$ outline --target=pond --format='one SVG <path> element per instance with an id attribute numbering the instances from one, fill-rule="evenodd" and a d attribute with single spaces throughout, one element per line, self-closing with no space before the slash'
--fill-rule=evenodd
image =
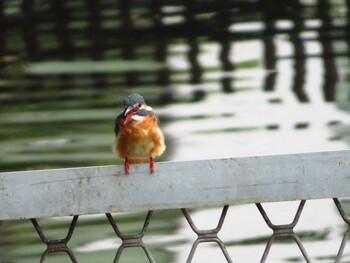
<path id="1" fill-rule="evenodd" d="M 137 1 L 119 1 L 105 0 L 97 2 L 81 1 L 8 1 L 0 3 L 0 171 L 10 171 L 118 164 L 123 164 L 112 152 L 114 121 L 122 109 L 123 97 L 133 92 L 141 93 L 159 116 L 161 127 L 166 137 L 167 151 L 155 161 L 168 161 L 326 151 L 349 149 L 350 134 L 349 41 L 349 7 L 346 1 L 281 1 L 267 0 L 245 1 L 151 1 L 147 4 Z M 335 262 L 343 239 L 349 239 L 347 229 L 332 200 L 307 201 L 296 230 L 312 262 Z M 260 262 L 269 238 L 272 234 L 254 204 L 230 207 L 222 230 L 219 234 L 234 262 Z M 144 241 L 157 262 L 185 262 L 196 238 L 179 210 L 155 211 Z M 69 245 L 79 262 L 112 262 L 120 243 L 104 215 L 81 216 Z M 40 241 L 30 221 L 23 220 L 4 223 L 0 229 L 0 262 L 38 262 L 46 248 Z M 297 245 L 291 238 L 274 242 L 266 262 L 305 262 Z M 263 204 L 274 224 L 286 224 L 292 221 L 299 202 Z M 48 237 L 53 239 L 65 237 L 71 218 L 39 219 Z M 140 232 L 146 213 L 126 214 L 114 215 L 125 234 Z M 203 210 L 194 210 L 190 212 L 199 228 L 216 227 L 222 207 Z M 209 244 L 200 244 L 192 262 L 226 262 L 218 246 Z M 125 249 L 121 262 L 147 262 L 142 249 Z M 49 254 L 47 262 L 67 262 L 69 257 L 65 253 Z M 349 243 L 345 248 L 340 262 L 350 262 Z M 350 202 L 342 200 L 346 211 L 350 212 Z"/>

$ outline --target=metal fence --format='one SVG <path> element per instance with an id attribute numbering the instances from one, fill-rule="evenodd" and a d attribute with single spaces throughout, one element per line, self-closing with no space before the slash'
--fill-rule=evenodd
<path id="1" fill-rule="evenodd" d="M 226 214 L 230 205 L 239 204 L 254 203 L 268 226 L 274 231 L 268 242 L 260 261 L 265 263 L 275 239 L 282 237 L 292 237 L 297 244 L 306 262 L 312 262 L 299 237 L 294 231 L 307 199 L 332 198 L 348 229 L 345 233 L 335 261 L 341 263 L 344 250 L 350 231 L 350 217 L 346 215 L 338 198 L 350 196 L 350 151 L 316 153 L 220 159 L 193 161 L 156 163 L 156 174 L 149 174 L 148 165 L 132 165 L 130 175 L 124 175 L 123 166 L 110 166 L 18 172 L 0 173 L 1 196 L 0 220 L 30 219 L 43 243 L 48 247 L 43 253 L 40 262 L 44 262 L 49 253 L 66 252 L 73 263 L 78 261 L 69 247 L 69 243 L 80 215 L 105 213 L 115 233 L 123 241 L 117 251 L 114 262 L 118 262 L 124 249 L 135 247 L 141 247 L 150 262 L 156 262 L 147 246 L 143 241 L 154 210 L 169 209 L 180 209 L 197 238 L 194 242 L 186 262 L 191 262 L 199 243 L 217 243 L 228 262 L 234 262 L 218 235 L 224 223 Z M 261 203 L 266 202 L 290 201 L 301 200 L 292 223 L 283 225 L 276 225 L 271 222 Z M 36 218 L 74 215 L 66 237 L 62 239 L 50 240 L 46 237 Z M 110 213 L 125 212 L 148 211 L 142 230 L 138 233 L 129 235 L 123 234 L 119 228 L 117 220 Z M 188 212 L 188 208 L 204 208 L 214 206 L 224 206 L 216 228 L 212 229 L 199 229 Z"/>

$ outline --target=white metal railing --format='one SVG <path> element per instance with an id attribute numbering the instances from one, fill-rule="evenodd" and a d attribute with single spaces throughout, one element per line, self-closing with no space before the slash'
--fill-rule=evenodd
<path id="1" fill-rule="evenodd" d="M 187 262 L 191 262 L 198 244 L 202 242 L 213 242 L 218 243 L 228 263 L 232 261 L 223 243 L 218 237 L 229 205 L 236 204 L 255 203 L 267 224 L 274 232 L 267 245 L 261 262 L 265 262 L 274 238 L 285 235 L 293 237 L 307 262 L 311 262 L 300 240 L 293 230 L 298 221 L 306 200 L 324 198 L 333 198 L 336 205 L 346 224 L 350 223 L 337 198 L 350 196 L 350 151 L 329 152 L 219 159 L 192 161 L 156 163 L 155 174 L 150 174 L 148 165 L 131 165 L 130 175 L 124 175 L 124 166 L 106 166 L 79 168 L 0 173 L 0 220 L 31 219 L 42 241 L 49 247 L 43 254 L 42 262 L 48 253 L 62 251 L 67 252 L 73 262 L 77 262 L 74 255 L 67 245 L 72 234 L 79 215 L 105 213 L 116 234 L 123 242 L 119 249 L 114 262 L 118 262 L 121 253 L 124 248 L 137 246 L 143 248 L 150 262 L 155 262 L 142 239 L 146 232 L 153 210 L 168 209 L 181 209 L 192 229 L 198 236 L 189 255 Z M 265 202 L 292 201 L 301 200 L 299 208 L 291 224 L 278 226 L 272 224 L 260 203 Z M 64 216 L 75 215 L 66 239 L 47 240 L 35 218 Z M 224 206 L 217 228 L 206 230 L 198 230 L 185 208 L 211 207 L 212 206 Z M 134 235 L 123 235 L 110 213 L 124 212 L 149 211 L 141 233 Z M 339 260 L 343 251 L 339 250 Z"/>
<path id="2" fill-rule="evenodd" d="M 156 163 L 155 173 L 150 175 L 148 165 L 132 165 L 130 175 L 125 175 L 123 166 L 105 166 L 81 168 L 12 172 L 0 173 L 0 220 L 7 220 L 40 217 L 66 216 L 76 214 L 96 214 L 108 212 L 139 211 L 162 209 L 207 207 L 220 205 L 299 200 L 350 196 L 350 151 L 336 151 L 330 152 L 268 156 L 192 161 Z"/>

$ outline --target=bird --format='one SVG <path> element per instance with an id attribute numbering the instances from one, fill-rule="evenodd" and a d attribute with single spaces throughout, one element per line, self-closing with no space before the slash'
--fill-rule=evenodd
<path id="1" fill-rule="evenodd" d="M 139 94 L 132 94 L 125 97 L 123 101 L 124 108 L 120 114 L 116 117 L 114 131 L 116 136 L 114 148 L 114 152 L 121 158 L 124 159 L 124 165 L 125 173 L 129 175 L 130 169 L 129 164 L 142 163 L 149 159 L 150 165 L 150 172 L 154 173 L 155 169 L 154 158 L 161 155 L 165 151 L 166 147 L 164 140 L 164 136 L 159 126 L 159 122 L 158 118 L 151 107 L 147 105 L 144 97 Z"/>

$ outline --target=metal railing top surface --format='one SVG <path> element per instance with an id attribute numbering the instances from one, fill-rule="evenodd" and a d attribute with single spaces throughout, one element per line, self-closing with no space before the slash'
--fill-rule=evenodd
<path id="1" fill-rule="evenodd" d="M 124 167 L 119 165 L 47 170 L 12 172 L 0 173 L 0 220 L 7 220 L 89 214 L 142 211 L 162 209 L 208 207 L 220 205 L 285 201 L 339 197 L 350 197 L 350 151 L 328 152 L 246 157 L 191 161 L 169 162 L 157 162 L 155 174 L 150 174 L 148 164 L 132 165 L 129 176 L 124 174 Z"/>

